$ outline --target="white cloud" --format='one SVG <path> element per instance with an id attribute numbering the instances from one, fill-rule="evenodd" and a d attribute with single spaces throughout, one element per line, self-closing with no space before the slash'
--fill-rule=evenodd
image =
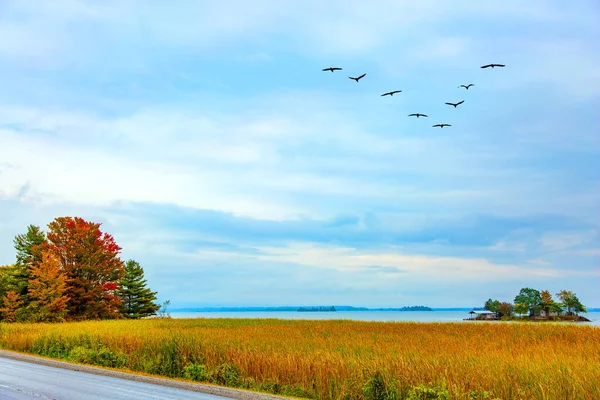
<path id="1" fill-rule="evenodd" d="M 29 187 L 23 198 L 32 201 L 66 201 L 81 204 L 107 205 L 117 201 L 139 201 L 164 202 L 187 207 L 219 210 L 270 219 L 295 218 L 300 214 L 320 218 L 327 218 L 340 212 L 353 212 L 364 207 L 402 205 L 414 210 L 435 206 L 440 213 L 451 213 L 469 207 L 472 212 L 497 212 L 501 208 L 511 215 L 516 192 L 519 197 L 519 213 L 536 212 L 565 212 L 564 203 L 583 205 L 569 208 L 570 213 L 585 213 L 595 202 L 576 192 L 570 189 L 568 197 L 561 193 L 539 205 L 540 194 L 556 190 L 556 182 L 552 180 L 534 185 L 517 169 L 507 168 L 503 158 L 494 153 L 481 152 L 471 146 L 469 137 L 444 136 L 422 137 L 378 135 L 368 131 L 361 119 L 329 111 L 327 106 L 333 99 L 319 99 L 300 107 L 286 96 L 252 101 L 255 109 L 271 110 L 267 113 L 255 113 L 253 109 L 230 114 L 198 113 L 185 104 L 180 109 L 153 107 L 117 117 L 102 117 L 89 113 L 69 113 L 30 108 L 0 108 L 0 135 L 3 145 L 0 151 L 4 165 L 0 169 L 0 181 L 4 197 L 17 197 L 26 183 Z M 321 204 L 315 203 L 315 196 L 322 196 Z"/>
<path id="2" fill-rule="evenodd" d="M 384 266 L 388 268 L 395 268 L 402 273 L 401 280 L 406 281 L 423 283 L 428 282 L 437 284 L 441 283 L 480 282 L 517 281 L 534 278 L 554 278 L 567 275 L 600 275 L 599 271 L 586 272 L 561 270 L 547 265 L 543 268 L 532 268 L 527 265 L 511 265 L 495 263 L 483 258 L 442 257 L 427 255 L 404 253 L 393 251 L 377 253 L 345 247 L 318 245 L 307 243 L 295 243 L 285 247 L 258 247 L 267 254 L 256 257 L 261 260 L 293 263 L 328 269 L 333 269 L 351 274 L 372 266 Z"/>
<path id="3" fill-rule="evenodd" d="M 559 251 L 564 250 L 582 245 L 588 244 L 594 241 L 600 243 L 600 237 L 597 231 L 593 230 L 586 230 L 588 231 L 566 232 L 565 231 L 559 232 L 549 232 L 544 234 L 540 239 L 540 245 L 550 251 Z"/>

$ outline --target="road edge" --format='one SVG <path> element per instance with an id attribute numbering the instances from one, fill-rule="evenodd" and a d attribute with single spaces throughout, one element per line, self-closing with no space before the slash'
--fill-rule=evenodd
<path id="1" fill-rule="evenodd" d="M 218 386 L 200 383 L 182 381 L 166 378 L 142 375 L 98 367 L 80 364 L 22 353 L 14 351 L 0 349 L 0 358 L 4 358 L 58 368 L 98 375 L 113 377 L 128 380 L 170 387 L 234 399 L 241 400 L 279 400 L 284 399 L 288 400 L 291 398 L 268 394 Z"/>

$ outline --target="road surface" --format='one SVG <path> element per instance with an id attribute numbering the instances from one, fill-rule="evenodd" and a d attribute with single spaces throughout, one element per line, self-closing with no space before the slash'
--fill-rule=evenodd
<path id="1" fill-rule="evenodd" d="M 228 399 L 251 400 L 273 400 L 281 397 L 209 385 L 197 384 L 131 374 L 69 363 L 0 350 L 0 400 L 124 400 L 152 399 L 161 400 L 224 400 Z"/>

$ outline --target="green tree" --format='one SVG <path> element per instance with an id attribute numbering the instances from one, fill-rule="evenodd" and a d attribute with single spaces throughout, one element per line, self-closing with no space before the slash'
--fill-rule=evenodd
<path id="1" fill-rule="evenodd" d="M 563 309 L 562 304 L 555 301 L 551 303 L 549 309 L 551 312 L 555 312 L 560 315 L 563 311 Z"/>
<path id="2" fill-rule="evenodd" d="M 516 304 L 526 304 L 528 308 L 530 316 L 533 316 L 540 309 L 542 300 L 540 292 L 538 290 L 530 288 L 522 288 L 517 296 L 515 297 L 514 302 Z"/>
<path id="3" fill-rule="evenodd" d="M 10 290 L 14 290 L 14 277 L 15 265 L 2 265 L 0 268 L 0 297 L 2 297 Z"/>
<path id="4" fill-rule="evenodd" d="M 564 290 L 562 290 L 556 294 L 557 296 L 560 300 L 563 307 L 567 309 L 567 311 L 568 315 L 572 315 L 572 310 L 575 306 L 576 305 L 575 300 L 576 297 L 574 293 L 570 291 Z"/>
<path id="5" fill-rule="evenodd" d="M 491 298 L 487 300 L 484 305 L 484 309 L 492 312 L 497 313 L 499 312 L 499 307 L 501 303 L 499 300 L 492 300 Z"/>
<path id="6" fill-rule="evenodd" d="M 41 248 L 40 246 L 46 241 L 45 233 L 38 226 L 28 225 L 26 234 L 17 235 L 13 241 L 16 252 L 16 263 L 22 265 L 27 265 L 31 266 L 42 259 Z"/>
<path id="7" fill-rule="evenodd" d="M 18 293 L 22 301 L 26 304 L 28 303 L 28 284 L 31 274 L 31 269 L 36 263 L 41 262 L 41 258 L 42 245 L 46 240 L 44 232 L 37 226 L 33 225 L 29 225 L 25 234 L 18 235 L 13 239 L 14 247 L 16 251 L 16 261 L 12 273 L 12 290 Z"/>
<path id="8" fill-rule="evenodd" d="M 527 314 L 529 310 L 529 308 L 527 304 L 517 303 L 514 308 L 514 312 L 521 315 L 523 314 Z"/>
<path id="9" fill-rule="evenodd" d="M 581 312 L 586 313 L 587 313 L 587 308 L 581 303 L 576 295 L 574 295 L 573 304 L 573 311 L 577 314 Z"/>
<path id="10" fill-rule="evenodd" d="M 120 282 L 119 296 L 122 302 L 121 309 L 121 314 L 127 318 L 138 318 L 155 315 L 161 306 L 153 302 L 156 300 L 156 292 L 152 292 L 147 286 L 147 281 L 144 277 L 144 272 L 139 263 L 133 260 L 128 260 L 125 264 L 125 272 L 123 277 Z"/>

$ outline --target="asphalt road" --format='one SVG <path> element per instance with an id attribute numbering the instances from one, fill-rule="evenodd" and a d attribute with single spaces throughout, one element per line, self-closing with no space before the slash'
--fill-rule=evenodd
<path id="1" fill-rule="evenodd" d="M 69 399 L 102 400 L 106 399 L 123 400 L 146 399 L 169 400 L 223 400 L 228 398 L 176 388 L 106 376 L 95 375 L 78 371 L 74 371 L 4 358 L 0 358 L 0 400 L 26 400 Z"/>

